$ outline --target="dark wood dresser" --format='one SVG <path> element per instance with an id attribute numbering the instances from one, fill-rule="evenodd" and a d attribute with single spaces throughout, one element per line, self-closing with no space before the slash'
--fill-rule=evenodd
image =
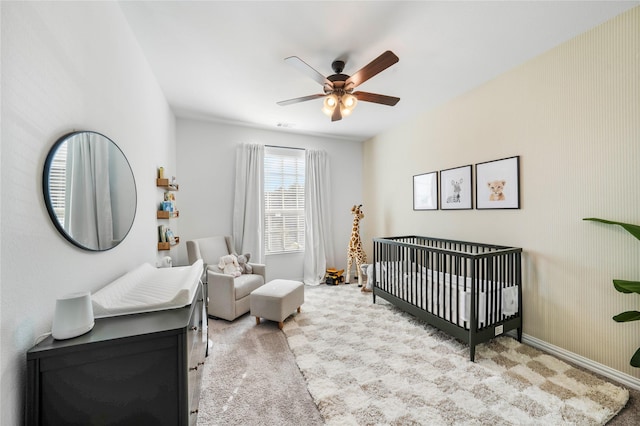
<path id="1" fill-rule="evenodd" d="M 207 350 L 207 317 L 204 307 L 203 285 L 199 285 L 191 305 L 182 308 L 96 319 L 94 328 L 87 334 L 68 340 L 55 340 L 49 337 L 32 348 L 27 353 L 26 425 L 195 425 L 197 421 L 201 377 Z"/>

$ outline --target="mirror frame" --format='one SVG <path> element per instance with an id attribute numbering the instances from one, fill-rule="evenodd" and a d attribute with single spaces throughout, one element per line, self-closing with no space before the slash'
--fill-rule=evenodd
<path id="1" fill-rule="evenodd" d="M 85 130 L 71 132 L 64 135 L 57 140 L 51 148 L 47 155 L 44 166 L 42 182 L 42 188 L 45 204 L 50 218 L 57 230 L 61 233 L 64 238 L 75 246 L 84 250 L 96 252 L 102 252 L 110 250 L 122 243 L 128 235 L 134 223 L 137 212 L 137 188 L 134 174 L 130 164 L 124 153 L 116 143 L 108 137 L 98 132 Z M 116 150 L 121 154 L 125 164 L 130 172 L 133 185 L 134 197 L 135 203 L 131 220 L 127 230 L 119 241 L 110 247 L 102 249 L 93 247 L 89 247 L 78 241 L 68 232 L 60 222 L 55 212 L 51 198 L 49 189 L 51 168 L 53 160 L 60 146 L 75 136 L 88 133 L 97 135 L 109 141 Z"/>

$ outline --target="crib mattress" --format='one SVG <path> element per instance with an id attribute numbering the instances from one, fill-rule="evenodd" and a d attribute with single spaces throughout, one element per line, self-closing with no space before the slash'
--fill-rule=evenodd
<path id="1" fill-rule="evenodd" d="M 107 285 L 92 295 L 92 304 L 95 318 L 178 308 L 189 305 L 198 287 L 203 268 L 202 260 L 198 260 L 191 266 L 168 268 L 157 268 L 147 263 L 143 264 Z"/>
<path id="2" fill-rule="evenodd" d="M 379 285 L 383 276 L 389 279 L 388 283 L 397 295 L 400 290 L 404 295 L 405 300 L 429 312 L 466 328 L 470 320 L 471 290 L 472 283 L 471 278 L 454 275 L 412 265 L 408 271 L 396 262 L 384 262 L 376 264 L 376 280 Z M 493 304 L 488 301 L 498 299 L 503 317 L 511 316 L 518 312 L 518 285 L 506 286 L 502 283 L 496 283 L 492 286 L 487 286 L 485 281 L 479 280 L 479 288 L 493 288 L 493 291 L 478 291 L 476 295 L 478 299 L 478 308 L 477 317 L 479 326 L 484 326 L 488 310 L 489 317 L 493 316 Z M 436 295 L 437 300 L 429 300 Z"/>

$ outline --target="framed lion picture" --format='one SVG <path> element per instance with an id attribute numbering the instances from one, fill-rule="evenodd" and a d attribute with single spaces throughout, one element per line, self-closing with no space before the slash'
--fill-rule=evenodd
<path id="1" fill-rule="evenodd" d="M 513 157 L 481 163 L 476 164 L 476 209 L 520 209 L 519 168 L 519 156 Z"/>

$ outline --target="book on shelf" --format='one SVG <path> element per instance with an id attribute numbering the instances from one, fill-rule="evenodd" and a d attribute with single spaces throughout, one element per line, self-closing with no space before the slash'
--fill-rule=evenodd
<path id="1" fill-rule="evenodd" d="M 171 229 L 167 229 L 166 232 L 166 241 L 169 242 L 170 245 L 176 245 L 177 243 L 176 237 L 174 235 L 172 230 Z"/>
<path id="2" fill-rule="evenodd" d="M 158 228 L 159 236 L 158 241 L 162 243 L 168 242 L 167 241 L 167 229 L 166 225 L 159 225 Z"/>

